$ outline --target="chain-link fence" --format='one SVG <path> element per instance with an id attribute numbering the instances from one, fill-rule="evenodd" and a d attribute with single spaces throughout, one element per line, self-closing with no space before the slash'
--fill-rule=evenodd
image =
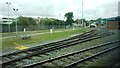
<path id="1" fill-rule="evenodd" d="M 71 26 L 67 25 L 65 28 L 65 25 L 31 25 L 27 27 L 26 27 L 19 25 L 18 24 L 17 29 L 18 33 L 20 31 L 24 31 L 24 27 L 26 30 L 27 31 L 33 31 L 38 30 L 51 29 L 52 28 L 53 29 L 66 28 L 66 27 L 69 28 Z M 2 25 L 2 32 L 9 32 L 9 26 L 7 25 Z M 15 32 L 16 30 L 16 26 L 10 26 L 10 32 Z"/>

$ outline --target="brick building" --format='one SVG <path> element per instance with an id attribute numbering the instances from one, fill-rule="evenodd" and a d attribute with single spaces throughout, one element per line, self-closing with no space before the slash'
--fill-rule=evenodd
<path id="1" fill-rule="evenodd" d="M 116 30 L 120 29 L 120 16 L 116 16 L 118 17 L 107 18 L 106 20 L 107 22 L 106 26 L 107 24 L 107 29 L 110 30 Z"/>

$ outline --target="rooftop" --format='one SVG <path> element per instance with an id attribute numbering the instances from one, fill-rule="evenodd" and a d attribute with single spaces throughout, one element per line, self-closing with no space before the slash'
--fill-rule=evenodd
<path id="1" fill-rule="evenodd" d="M 105 18 L 102 20 L 112 21 L 116 21 L 120 20 L 120 16 L 115 16 L 117 17 Z"/>

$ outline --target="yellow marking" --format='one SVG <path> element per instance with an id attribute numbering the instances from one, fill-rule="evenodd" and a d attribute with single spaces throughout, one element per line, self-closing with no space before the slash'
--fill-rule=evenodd
<path id="1" fill-rule="evenodd" d="M 19 50 L 23 50 L 29 48 L 29 47 L 24 46 L 20 45 L 19 46 L 16 42 L 12 42 L 17 46 L 15 48 Z"/>

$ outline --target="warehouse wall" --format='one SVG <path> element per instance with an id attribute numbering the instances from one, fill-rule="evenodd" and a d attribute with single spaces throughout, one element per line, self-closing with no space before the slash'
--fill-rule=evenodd
<path id="1" fill-rule="evenodd" d="M 108 21 L 107 24 L 107 29 L 110 30 L 118 30 L 119 26 L 119 25 L 118 21 Z"/>

